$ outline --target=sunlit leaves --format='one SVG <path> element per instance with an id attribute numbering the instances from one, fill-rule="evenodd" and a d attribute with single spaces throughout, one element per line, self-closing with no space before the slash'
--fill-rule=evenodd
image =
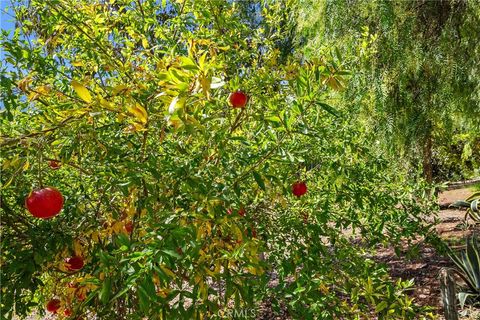
<path id="1" fill-rule="evenodd" d="M 133 104 L 135 105 L 127 105 L 127 108 L 130 113 L 135 116 L 135 118 L 139 121 L 144 124 L 146 124 L 148 119 L 148 115 L 147 112 L 144 107 L 143 107 L 138 103 Z"/>
<path id="2" fill-rule="evenodd" d="M 72 80 L 71 83 L 72 86 L 77 95 L 83 100 L 88 103 L 91 103 L 92 101 L 92 97 L 90 93 L 86 87 L 79 82 L 75 80 Z"/>
<path id="3" fill-rule="evenodd" d="M 35 290 L 33 273 L 42 268 L 49 280 L 34 291 L 47 296 L 54 292 L 72 299 L 72 291 L 55 285 L 64 274 L 47 268 L 68 253 L 81 253 L 89 262 L 76 278 L 96 285 L 81 292 L 89 297 L 76 305 L 80 312 L 107 318 L 122 315 L 133 318 L 191 319 L 193 314 L 211 317 L 218 301 L 238 307 L 264 301 L 274 289 L 280 299 L 290 294 L 296 298 L 288 303 L 289 312 L 296 318 L 311 318 L 316 312 L 304 306 L 316 298 L 310 278 L 322 278 L 325 293 L 333 282 L 343 291 L 348 286 L 332 276 L 331 260 L 349 261 L 357 256 L 347 247 L 330 254 L 322 241 L 342 241 L 341 227 L 359 226 L 359 216 L 369 214 L 370 224 L 362 225 L 365 236 L 378 242 L 386 239 L 382 227 L 396 228 L 396 213 L 389 207 L 400 200 L 390 195 L 397 186 L 389 180 L 390 175 L 377 168 L 379 155 L 369 151 L 370 141 L 341 117 L 334 117 L 339 86 L 324 80 L 331 77 L 346 85 L 343 70 L 326 59 L 299 59 L 279 46 L 285 34 L 282 19 L 288 12 L 264 8 L 269 20 L 260 19 L 261 9 L 246 6 L 243 2 L 225 2 L 221 9 L 207 1 L 166 2 L 164 7 L 153 1 L 108 1 L 104 4 L 64 1 L 33 2 L 42 24 L 36 27 L 48 39 L 52 30 L 59 31 L 53 52 L 35 47 L 36 55 L 13 51 L 9 58 L 22 59 L 40 73 L 22 73 L 14 90 L 39 95 L 25 103 L 12 94 L 8 96 L 27 110 L 4 127 L 15 143 L 7 148 L 5 158 L 5 204 L 15 209 L 16 228 L 28 229 L 16 220 L 24 212 L 21 196 L 40 184 L 53 184 L 66 193 L 65 216 L 31 227 L 26 239 L 24 260 L 8 259 L 7 285 L 16 287 L 17 292 Z M 241 112 L 228 106 L 228 93 L 241 88 L 251 96 L 249 108 Z M 292 180 L 309 179 L 309 197 L 294 199 L 288 189 Z M 8 230 L 7 246 L 16 256 L 18 240 L 13 228 Z M 63 160 L 61 170 L 48 170 L 46 158 Z M 338 303 L 337 296 L 328 301 L 313 302 L 330 313 L 329 303 Z M 266 285 L 272 272 L 278 273 L 278 286 L 271 288 Z M 354 263 L 342 265 L 339 270 L 351 276 Z M 33 251 L 38 267 L 28 268 Z M 293 277 L 301 280 L 295 289 L 290 286 Z M 25 277 L 22 287 L 12 279 Z"/>

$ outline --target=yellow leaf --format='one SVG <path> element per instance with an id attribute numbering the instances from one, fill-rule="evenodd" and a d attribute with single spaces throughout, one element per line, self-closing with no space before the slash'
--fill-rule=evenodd
<path id="1" fill-rule="evenodd" d="M 58 266 L 58 269 L 64 272 L 68 272 L 67 267 L 66 269 L 65 263 L 61 262 Z"/>
<path id="2" fill-rule="evenodd" d="M 112 94 L 115 96 L 119 93 L 124 93 L 122 92 L 128 91 L 128 87 L 126 85 L 122 84 L 118 85 L 113 88 L 113 90 Z"/>
<path id="3" fill-rule="evenodd" d="M 237 239 L 237 240 L 242 241 L 243 239 L 243 234 L 242 232 L 237 225 L 232 225 L 232 230 L 234 234 Z"/>
<path id="4" fill-rule="evenodd" d="M 160 266 L 160 267 L 163 272 L 169 276 L 173 278 L 175 278 L 175 275 L 170 269 L 163 265 Z"/>
<path id="5" fill-rule="evenodd" d="M 179 225 L 183 227 L 184 226 L 188 225 L 188 221 L 184 218 L 181 218 L 179 221 Z"/>
<path id="6" fill-rule="evenodd" d="M 203 268 L 206 273 L 210 276 L 213 277 L 215 276 L 215 273 L 208 269 L 208 268 L 205 267 Z"/>
<path id="7" fill-rule="evenodd" d="M 210 235 L 212 232 L 212 226 L 209 221 L 206 221 L 205 224 L 205 231 L 207 235 Z"/>
<path id="8" fill-rule="evenodd" d="M 263 268 L 259 267 L 254 267 L 252 266 L 247 268 L 248 272 L 254 275 L 262 275 L 264 272 Z"/>
<path id="9" fill-rule="evenodd" d="M 221 47 L 218 47 L 219 50 L 226 51 L 230 50 L 230 46 L 225 46 Z"/>
<path id="10" fill-rule="evenodd" d="M 221 265 L 220 261 L 217 260 L 215 264 L 215 268 L 214 272 L 217 274 L 220 274 L 221 269 Z"/>
<path id="11" fill-rule="evenodd" d="M 134 115 L 139 121 L 145 124 L 147 121 L 148 116 L 147 111 L 139 104 L 137 103 L 133 106 L 127 106 L 128 111 Z"/>
<path id="12" fill-rule="evenodd" d="M 207 52 L 206 52 L 199 58 L 199 62 L 198 63 L 201 70 L 203 70 L 205 65 L 206 55 L 207 57 Z"/>
<path id="13" fill-rule="evenodd" d="M 160 285 L 160 280 L 159 278 L 155 273 L 152 278 L 153 281 L 155 285 L 158 285 L 156 286 Z"/>
<path id="14" fill-rule="evenodd" d="M 77 81 L 76 80 L 72 80 L 71 84 L 78 96 L 83 100 L 88 103 L 90 103 L 92 100 L 91 94 L 90 93 L 86 87 L 81 84 Z"/>
<path id="15" fill-rule="evenodd" d="M 324 284 L 320 284 L 319 286 L 319 290 L 324 294 L 328 294 L 329 292 L 329 288 Z"/>
<path id="16" fill-rule="evenodd" d="M 129 127 L 124 128 L 124 132 L 127 133 L 131 133 L 135 132 L 144 131 L 144 127 L 143 124 L 138 123 L 134 123 L 128 126 Z"/>
<path id="17" fill-rule="evenodd" d="M 211 81 L 208 77 L 204 76 L 201 76 L 199 80 L 202 87 L 203 92 L 207 99 L 208 101 L 210 98 L 210 91 Z"/>
<path id="18" fill-rule="evenodd" d="M 199 294 L 202 298 L 202 299 L 206 300 L 208 296 L 208 289 L 207 284 L 206 286 L 204 282 L 201 282 L 199 285 Z"/>
<path id="19" fill-rule="evenodd" d="M 146 38 L 142 38 L 142 45 L 146 50 L 148 47 L 148 40 Z"/>
<path id="20" fill-rule="evenodd" d="M 28 96 L 28 101 L 32 101 L 37 100 L 40 95 L 39 94 L 35 92 L 31 92 Z"/>
<path id="21" fill-rule="evenodd" d="M 15 176 L 16 175 L 12 175 L 12 176 L 7 183 L 2 186 L 1 188 L 3 189 L 8 187 L 12 182 Z"/>
<path id="22" fill-rule="evenodd" d="M 134 205 L 132 204 L 126 208 L 126 212 L 128 216 L 128 217 L 133 218 L 134 214 L 135 216 L 136 210 L 136 209 Z"/>
<path id="23" fill-rule="evenodd" d="M 32 79 L 29 75 L 18 82 L 18 86 L 21 91 L 26 92 L 28 89 L 29 84 L 31 83 Z"/>
<path id="24" fill-rule="evenodd" d="M 167 294 L 171 291 L 167 288 L 162 288 L 157 291 L 157 292 L 160 297 L 165 298 L 169 295 Z"/>
<path id="25" fill-rule="evenodd" d="M 72 65 L 76 67 L 80 67 L 84 65 L 83 62 L 79 61 L 76 61 L 72 62 Z"/>
<path id="26" fill-rule="evenodd" d="M 44 95 L 50 92 L 51 91 L 51 87 L 47 85 L 45 85 L 37 87 L 34 91 L 41 95 Z"/>
<path id="27" fill-rule="evenodd" d="M 7 170 L 10 165 L 10 163 L 11 161 L 7 159 L 3 162 L 2 167 L 5 171 L 6 168 Z"/>
<path id="28" fill-rule="evenodd" d="M 83 247 L 81 243 L 78 239 L 75 239 L 74 242 L 73 246 L 74 248 L 74 252 L 76 256 L 83 256 Z"/>
<path id="29" fill-rule="evenodd" d="M 28 170 L 30 166 L 30 163 L 28 159 L 27 160 L 24 164 L 23 169 L 24 170 Z"/>
<path id="30" fill-rule="evenodd" d="M 114 110 L 113 104 L 105 99 L 104 98 L 100 98 L 100 105 L 104 108 L 110 110 Z"/>
<path id="31" fill-rule="evenodd" d="M 117 234 L 121 232 L 123 230 L 124 226 L 124 222 L 122 221 L 117 221 L 117 223 L 116 221 L 112 227 L 113 231 Z"/>
<path id="32" fill-rule="evenodd" d="M 92 232 L 91 237 L 92 241 L 96 243 L 98 243 L 100 239 L 99 232 L 95 231 L 96 232 Z"/>

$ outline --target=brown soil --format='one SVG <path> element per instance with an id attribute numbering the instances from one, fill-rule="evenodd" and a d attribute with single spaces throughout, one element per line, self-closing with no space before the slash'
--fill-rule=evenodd
<path id="1" fill-rule="evenodd" d="M 379 262 L 384 263 L 389 267 L 390 273 L 394 278 L 410 279 L 414 279 L 416 287 L 412 295 L 417 303 L 421 305 L 435 307 L 438 317 L 443 320 L 443 315 L 441 297 L 438 278 L 440 269 L 444 267 L 454 267 L 449 258 L 438 254 L 432 247 L 424 245 L 419 248 L 419 254 L 412 260 L 397 256 L 391 248 L 379 249 L 374 259 Z M 480 229 L 470 221 L 470 224 L 465 223 L 465 210 L 449 209 L 439 211 L 438 216 L 440 222 L 436 228 L 438 235 L 449 243 L 452 248 L 462 248 L 465 237 Z M 446 191 L 439 195 L 439 205 L 446 205 L 458 200 L 462 200 L 466 198 L 471 194 L 471 190 L 467 189 L 461 189 Z M 478 312 L 478 310 L 470 310 L 466 313 L 470 314 Z M 474 319 L 466 317 L 461 319 Z"/>

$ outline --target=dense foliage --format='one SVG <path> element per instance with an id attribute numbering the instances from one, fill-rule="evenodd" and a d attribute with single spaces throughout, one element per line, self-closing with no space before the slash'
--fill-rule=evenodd
<path id="1" fill-rule="evenodd" d="M 425 0 L 411 1 L 314 1 L 304 0 L 299 5 L 298 41 L 307 48 L 307 56 L 316 54 L 319 50 L 337 47 L 349 69 L 356 71 L 347 88 L 345 104 L 349 110 L 358 111 L 352 116 L 381 137 L 380 142 L 384 147 L 414 170 L 422 169 L 427 180 L 443 181 L 479 176 L 480 142 L 480 79 L 479 74 L 480 52 L 476 40 L 480 35 L 480 7 L 476 1 L 460 1 L 452 0 L 430 1 Z"/>
<path id="2" fill-rule="evenodd" d="M 414 284 L 410 281 L 392 281 L 385 269 L 367 256 L 378 244 L 400 245 L 401 241 L 429 240 L 432 226 L 426 220 L 434 207 L 426 200 L 427 184 L 413 180 L 384 153 L 376 135 L 354 119 L 343 103 L 349 97 L 342 90 L 357 74 L 344 70 L 342 58 L 327 51 L 305 56 L 293 46 L 296 16 L 291 3 L 184 1 L 125 1 L 31 0 L 27 6 L 18 2 L 13 8 L 19 27 L 13 32 L 3 31 L 1 43 L 7 55 L 1 66 L 2 110 L 1 268 L 2 286 L 1 308 L 6 318 L 27 315 L 34 308 L 56 310 L 61 318 L 98 314 L 101 319 L 207 319 L 222 318 L 233 310 L 253 310 L 256 317 L 267 307 L 297 319 L 360 319 L 375 315 L 382 319 L 417 319 L 427 315 L 426 308 L 419 308 L 406 293 Z M 25 209 L 25 199 L 32 190 L 49 186 L 57 189 L 65 196 L 62 213 L 50 219 L 35 218 Z M 229 94 L 241 89 L 250 98 L 244 108 L 229 106 Z M 293 196 L 290 186 L 298 181 L 305 181 L 308 189 L 303 196 Z"/>

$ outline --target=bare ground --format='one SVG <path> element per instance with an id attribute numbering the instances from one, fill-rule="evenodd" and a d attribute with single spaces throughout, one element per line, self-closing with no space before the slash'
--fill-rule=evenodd
<path id="1" fill-rule="evenodd" d="M 422 305 L 435 307 L 440 320 L 443 319 L 443 314 L 440 289 L 440 283 L 438 278 L 441 267 L 454 267 L 453 263 L 446 257 L 438 254 L 432 247 L 426 246 L 420 246 L 418 255 L 414 258 L 409 260 L 404 257 L 398 257 L 391 248 L 383 249 L 379 249 L 374 259 L 379 262 L 385 263 L 389 268 L 391 276 L 395 278 L 410 279 L 414 279 L 416 287 L 412 294 L 418 304 Z M 478 226 L 466 224 L 464 220 L 465 216 L 465 210 L 449 209 L 439 211 L 438 217 L 440 221 L 436 228 L 438 235 L 453 247 L 461 248 L 464 243 L 465 237 L 476 231 L 480 230 Z M 472 191 L 467 188 L 442 192 L 439 196 L 439 204 L 445 206 L 457 200 L 462 200 L 468 197 Z M 473 308 L 468 308 L 462 311 L 465 316 L 460 319 L 480 319 L 480 311 Z"/>

